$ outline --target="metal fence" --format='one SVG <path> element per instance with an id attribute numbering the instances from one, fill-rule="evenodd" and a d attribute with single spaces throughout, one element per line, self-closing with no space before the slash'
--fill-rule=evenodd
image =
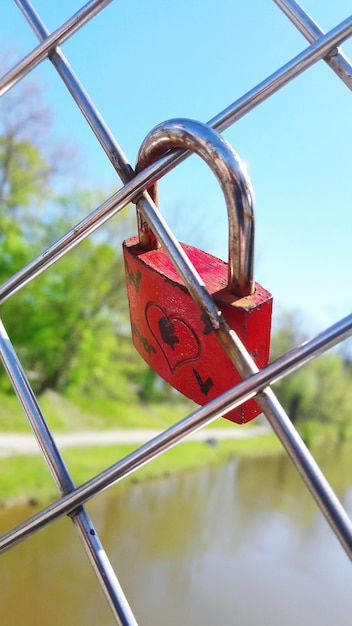
<path id="1" fill-rule="evenodd" d="M 84 505 L 89 499 L 181 441 L 188 435 L 255 396 L 263 412 L 348 556 L 352 557 L 352 523 L 317 464 L 269 386 L 350 336 L 352 332 L 352 314 L 259 371 L 237 335 L 221 324 L 218 333 L 230 357 L 244 377 L 241 383 L 194 412 L 124 458 L 77 488 L 73 482 L 24 371 L 3 325 L 0 326 L 0 353 L 3 364 L 61 495 L 56 501 L 0 537 L 0 552 L 5 551 L 62 516 L 67 515 L 71 517 L 118 624 L 136 624 L 135 619 Z M 159 178 L 189 156 L 188 151 L 176 150 L 136 174 L 107 126 L 58 47 L 107 6 L 112 0 L 92 0 L 51 34 L 28 0 L 14 0 L 40 41 L 37 46 L 0 79 L 0 94 L 3 95 L 45 59 L 49 58 L 123 182 L 122 187 L 40 255 L 0 286 L 0 301 L 5 301 L 96 230 L 136 197 L 141 198 L 140 209 L 183 279 L 190 293 L 215 324 L 219 313 L 212 297 L 203 287 L 196 272 L 185 256 L 181 247 L 145 190 Z M 293 0 L 274 0 L 311 44 L 284 66 L 209 121 L 208 125 L 220 132 L 224 130 L 316 62 L 324 60 L 347 86 L 352 89 L 352 66 L 337 47 L 352 34 L 352 15 L 325 34 Z"/>

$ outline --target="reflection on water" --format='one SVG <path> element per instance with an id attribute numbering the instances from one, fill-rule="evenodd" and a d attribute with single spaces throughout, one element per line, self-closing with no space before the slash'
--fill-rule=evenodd
<path id="1" fill-rule="evenodd" d="M 117 487 L 97 498 L 87 506 L 138 621 L 141 626 L 175 625 L 196 626 L 239 625 L 302 626 L 350 626 L 352 605 L 350 563 L 286 456 L 253 460 L 239 459 L 220 467 L 213 467 L 123 489 Z M 0 578 L 2 593 L 0 608 L 0 626 L 64 625 L 109 626 L 114 623 L 70 520 L 61 520 L 0 557 Z M 348 450 L 333 451 L 321 464 L 347 510 L 352 511 L 352 480 Z M 0 524 L 2 532 L 34 512 L 20 508 L 0 512 Z"/>

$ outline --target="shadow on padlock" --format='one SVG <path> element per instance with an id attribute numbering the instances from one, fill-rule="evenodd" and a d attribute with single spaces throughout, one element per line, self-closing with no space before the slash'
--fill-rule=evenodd
<path id="1" fill-rule="evenodd" d="M 123 249 L 133 342 L 137 350 L 149 365 L 166 381 L 183 394 L 202 406 L 239 382 L 241 377 L 218 339 L 210 321 L 190 295 L 177 271 L 138 210 L 138 236 L 123 242 Z M 227 263 L 206 252 L 185 244 L 181 245 L 223 314 L 230 328 L 235 331 L 260 369 L 267 365 L 269 357 L 272 308 L 272 295 L 253 280 L 254 228 L 253 196 L 250 182 L 236 154 L 222 136 L 207 125 L 190 120 L 178 119 L 160 124 L 148 134 L 140 148 L 136 169 L 140 171 L 158 159 L 172 148 L 183 148 L 196 153 L 210 166 L 222 187 L 227 206 L 229 226 L 229 259 Z M 226 414 L 226 418 L 238 423 L 246 423 L 262 411 L 253 399 Z M 157 202 L 157 182 L 148 191 L 153 199 Z"/>

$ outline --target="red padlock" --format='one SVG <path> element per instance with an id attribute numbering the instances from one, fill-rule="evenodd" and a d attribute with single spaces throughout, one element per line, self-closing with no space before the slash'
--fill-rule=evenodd
<path id="1" fill-rule="evenodd" d="M 197 306 L 165 251 L 159 247 L 154 235 L 138 211 L 139 235 L 124 242 L 123 249 L 133 342 L 142 357 L 168 383 L 201 406 L 236 384 L 242 379 L 220 343 L 207 317 Z M 237 333 L 260 369 L 267 365 L 269 359 L 272 306 L 272 295 L 253 280 L 254 217 L 251 184 L 231 146 L 215 131 L 208 126 L 189 120 L 171 120 L 158 126 L 149 133 L 139 150 L 137 169 L 141 170 L 159 158 L 171 148 L 181 147 L 195 152 L 207 162 L 217 177 L 223 189 L 227 206 L 229 223 L 229 263 L 225 262 L 208 253 L 188 245 L 181 244 L 231 328 Z M 248 422 L 262 412 L 254 399 L 226 414 L 226 418 L 238 423 Z M 154 199 L 157 195 L 156 184 L 149 191 Z"/>

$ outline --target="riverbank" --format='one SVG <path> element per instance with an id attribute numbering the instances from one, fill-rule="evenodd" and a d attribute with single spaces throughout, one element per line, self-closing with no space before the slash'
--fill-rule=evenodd
<path id="1" fill-rule="evenodd" d="M 192 403 L 184 401 L 132 405 L 126 406 L 106 401 L 91 401 L 75 395 L 75 400 L 50 392 L 39 398 L 39 404 L 51 429 L 55 434 L 55 440 L 75 484 L 80 485 L 132 453 L 135 449 L 187 415 L 195 408 Z M 255 456 L 283 454 L 282 445 L 266 424 L 259 419 L 243 426 L 235 425 L 225 419 L 220 419 L 204 428 L 120 482 L 120 488 L 129 483 L 158 477 L 211 464 L 222 463 L 237 455 Z M 58 498 L 58 492 L 21 408 L 15 397 L 0 394 L 0 505 L 5 506 L 17 502 L 29 502 L 45 504 Z M 351 430 L 338 428 L 334 423 L 323 424 L 312 422 L 301 425 L 301 434 L 308 447 L 343 443 L 352 440 Z"/>
<path id="2" fill-rule="evenodd" d="M 240 428 L 203 429 L 187 439 L 141 468 L 135 473 L 122 480 L 120 488 L 129 483 L 169 475 L 177 471 L 189 470 L 210 464 L 221 463 L 237 455 L 278 454 L 282 448 L 279 441 L 265 426 Z M 0 458 L 0 505 L 5 506 L 18 502 L 36 503 L 45 504 L 57 498 L 58 493 L 44 460 L 40 454 L 33 454 L 33 445 L 38 452 L 38 446 L 32 436 L 29 444 L 28 436 L 3 434 L 1 446 L 4 455 Z M 150 431 L 136 432 L 134 436 L 132 431 L 115 431 L 114 438 L 124 437 L 125 442 L 113 443 L 112 434 L 106 431 L 98 433 L 76 433 L 58 435 L 57 443 L 64 460 L 76 485 L 80 485 L 133 452 L 139 444 L 149 440 Z M 22 447 L 22 454 L 13 454 L 15 443 L 18 451 Z M 27 450 L 30 444 L 30 453 L 23 453 Z M 126 440 L 133 437 L 134 443 Z M 76 442 L 81 437 L 80 446 Z M 6 447 L 5 438 L 10 446 Z M 95 435 L 94 445 L 91 443 Z"/>
<path id="3" fill-rule="evenodd" d="M 55 441 L 59 449 L 76 447 L 99 446 L 130 444 L 143 444 L 158 436 L 162 431 L 154 429 L 140 429 L 119 429 L 104 431 L 86 431 L 54 434 Z M 216 445 L 219 440 L 239 440 L 271 434 L 269 427 L 262 425 L 250 427 L 243 427 L 222 428 L 202 429 L 190 435 L 188 440 L 206 442 L 210 445 Z M 40 447 L 32 434 L 12 433 L 2 433 L 0 440 L 0 457 L 6 457 L 14 455 L 27 455 L 40 454 Z"/>
<path id="4" fill-rule="evenodd" d="M 89 514 L 139 623 L 143 624 L 146 615 L 148 624 L 213 626 L 217 624 L 235 624 L 234 611 L 238 617 L 237 622 L 243 625 L 251 612 L 251 624 L 327 626 L 346 626 L 351 624 L 350 562 L 289 459 L 284 455 L 246 459 L 242 456 L 221 465 L 174 473 L 168 480 L 146 480 L 138 485 L 125 487 L 125 480 L 87 503 Z M 84 625 L 111 624 L 111 615 L 92 573 L 86 555 L 69 519 L 59 519 L 2 555 L 2 582 L 1 622 L 4 626 L 49 624 Z M 350 460 L 350 445 L 327 453 L 325 448 L 317 460 L 348 513 L 352 514 Z M 6 533 L 37 513 L 41 508 L 20 505 L 0 510 L 1 533 Z M 201 608 L 197 614 L 192 597 Z M 289 605 L 291 621 L 287 619 Z M 169 453 L 162 456 L 167 462 Z M 298 610 L 297 595 L 301 600 Z"/>

